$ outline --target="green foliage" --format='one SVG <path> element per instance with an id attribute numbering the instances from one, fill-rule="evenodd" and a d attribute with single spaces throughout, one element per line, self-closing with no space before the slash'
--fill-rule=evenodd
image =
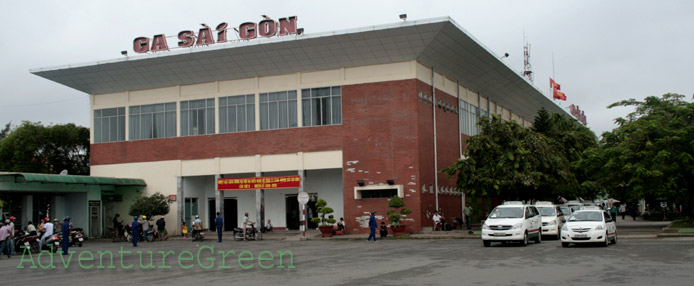
<path id="1" fill-rule="evenodd" d="M 314 223 L 319 224 L 322 226 L 328 226 L 334 224 L 336 221 L 333 215 L 329 215 L 330 214 L 334 212 L 332 208 L 327 206 L 327 202 L 323 199 L 319 199 L 316 203 L 317 211 L 319 213 L 319 217 L 315 217 L 310 220 Z M 325 217 L 329 214 L 328 218 Z"/>
<path id="2" fill-rule="evenodd" d="M 403 199 L 395 195 L 390 200 L 387 206 L 394 209 L 387 211 L 388 218 L 391 222 L 392 226 L 400 226 L 400 220 L 402 219 L 402 215 L 406 215 L 412 213 L 412 209 L 405 208 L 405 204 Z"/>
<path id="3" fill-rule="evenodd" d="M 457 187 L 473 197 L 494 196 L 509 200 L 554 199 L 559 195 L 569 197 L 580 194 L 582 190 L 572 167 L 572 162 L 581 158 L 582 151 L 597 143 L 594 134 L 575 120 L 539 109 L 536 119 L 537 123 L 533 129 L 526 128 L 513 121 L 504 121 L 496 114 L 491 120 L 481 119 L 478 123 L 482 133 L 466 140 L 467 145 L 464 159 L 441 171 L 451 176 L 457 176 Z"/>
<path id="4" fill-rule="evenodd" d="M 635 111 L 624 118 L 616 118 L 618 127 L 611 131 L 603 133 L 599 146 L 586 151 L 586 156 L 579 165 L 592 175 L 591 179 L 594 184 L 603 188 L 612 196 L 623 201 L 635 201 L 641 198 L 645 198 L 650 201 L 654 200 L 672 202 L 685 205 L 694 213 L 692 206 L 694 199 L 694 104 L 684 101 L 684 96 L 677 94 L 666 94 L 660 97 L 651 96 L 642 101 L 633 99 L 620 101 L 608 107 L 634 107 Z"/>
<path id="5" fill-rule="evenodd" d="M 8 122 L 5 127 L 1 130 L 0 131 L 0 141 L 5 138 L 6 138 L 9 133 L 11 129 L 11 122 Z"/>
<path id="6" fill-rule="evenodd" d="M 54 174 L 59 173 L 63 170 L 68 170 L 70 174 L 89 175 L 89 129 L 71 124 L 44 126 L 39 123 L 35 123 L 24 121 L 22 125 L 9 132 L 7 136 L 0 141 L 0 170 L 14 172 L 50 173 Z"/>
<path id="7" fill-rule="evenodd" d="M 150 218 L 159 215 L 164 215 L 168 214 L 170 209 L 169 206 L 170 202 L 167 197 L 157 192 L 151 196 L 147 196 L 141 195 L 135 198 L 132 203 L 129 210 L 129 216 L 137 216 L 144 215 Z"/>

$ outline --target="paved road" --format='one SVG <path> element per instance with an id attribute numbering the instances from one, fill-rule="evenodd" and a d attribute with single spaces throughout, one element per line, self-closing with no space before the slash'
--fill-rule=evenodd
<path id="1" fill-rule="evenodd" d="M 34 285 L 45 284 L 47 276 L 52 279 L 51 285 L 131 285 L 163 282 L 163 285 L 261 285 L 517 285 L 531 284 L 536 285 L 690 285 L 694 275 L 694 239 L 623 239 L 607 248 L 595 246 L 562 248 L 558 241 L 545 240 L 540 244 L 531 244 L 526 247 L 495 244 L 490 248 L 483 248 L 479 240 L 386 240 L 375 243 L 362 241 L 259 241 L 218 243 L 209 241 L 199 244 L 183 241 L 143 243 L 136 249 L 144 252 L 143 264 L 149 264 L 148 251 L 153 251 L 155 269 L 139 269 L 139 256 L 135 254 L 124 255 L 123 265 L 135 264 L 132 270 L 123 269 L 117 255 L 112 269 L 80 269 L 77 260 L 80 251 L 95 253 L 98 267 L 98 251 L 110 251 L 116 254 L 121 246 L 126 250 L 134 250 L 128 244 L 103 241 L 88 241 L 83 248 L 77 248 L 68 269 L 64 269 L 60 256 L 54 256 L 55 269 L 31 269 L 28 260 L 23 263 L 24 269 L 17 269 L 21 257 L 0 258 L 0 276 L 7 282 Z M 215 246 L 215 251 L 236 252 L 227 256 L 223 265 L 221 255 L 216 255 L 215 268 L 206 270 L 195 264 L 191 269 L 181 269 L 175 257 L 184 250 L 190 250 L 195 254 L 202 246 Z M 294 268 L 290 268 L 289 255 L 285 253 L 282 262 L 283 268 L 279 268 L 278 251 L 292 251 Z M 161 269 L 162 258 L 158 251 L 170 251 L 177 252 L 164 260 L 172 269 Z M 245 258 L 249 253 L 241 254 L 245 249 L 254 255 L 254 260 L 241 261 L 241 265 L 255 267 L 245 270 L 240 267 L 238 257 Z M 202 264 L 209 264 L 209 249 L 202 248 Z M 271 269 L 262 269 L 259 265 L 268 266 L 272 264 Z M 267 260 L 257 262 L 258 255 Z M 219 269 L 220 264 L 231 269 Z M 86 266 L 95 262 L 83 261 Z M 48 257 L 43 257 L 43 262 L 48 263 Z M 184 266 L 194 262 L 183 261 Z M 106 258 L 104 267 L 110 266 Z"/>

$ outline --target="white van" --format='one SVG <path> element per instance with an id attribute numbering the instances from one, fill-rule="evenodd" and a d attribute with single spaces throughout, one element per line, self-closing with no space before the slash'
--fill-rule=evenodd
<path id="1" fill-rule="evenodd" d="M 530 238 L 534 239 L 535 243 L 541 243 L 541 217 L 539 212 L 533 205 L 499 205 L 491 212 L 485 221 L 482 228 L 482 239 L 484 247 L 489 247 L 492 241 L 504 242 L 519 241 L 523 246 L 527 245 Z"/>
<path id="2" fill-rule="evenodd" d="M 542 235 L 550 235 L 555 236 L 558 240 L 560 237 L 560 232 L 565 220 L 563 212 L 559 206 L 555 205 L 550 202 L 536 202 L 535 206 L 540 213 L 542 220 Z"/>

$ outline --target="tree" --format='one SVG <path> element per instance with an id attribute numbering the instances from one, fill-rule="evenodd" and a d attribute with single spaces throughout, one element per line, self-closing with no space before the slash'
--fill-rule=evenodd
<path id="1" fill-rule="evenodd" d="M 412 213 L 412 210 L 408 208 L 405 208 L 405 204 L 403 199 L 396 195 L 391 198 L 387 206 L 394 209 L 387 211 L 388 218 L 391 222 L 393 227 L 396 227 L 400 225 L 400 220 L 402 219 L 402 215 L 406 215 Z"/>
<path id="2" fill-rule="evenodd" d="M 496 115 L 490 120 L 480 120 L 481 133 L 468 139 L 465 154 L 465 159 L 459 160 L 453 165 L 441 171 L 451 176 L 457 175 L 457 186 L 467 194 L 480 197 L 485 196 L 493 196 L 508 199 L 553 198 L 557 192 L 577 186 L 576 182 L 571 173 L 567 162 L 554 146 L 550 145 L 545 136 L 519 125 L 514 121 L 505 121 Z"/>
<path id="3" fill-rule="evenodd" d="M 0 140 L 0 170 L 4 171 L 19 172 L 48 173 L 58 174 L 63 170 L 67 170 L 72 174 L 89 175 L 89 129 L 72 124 L 56 125 L 46 127 L 40 124 L 25 121 L 21 125 L 10 132 L 4 139 Z"/>
<path id="4" fill-rule="evenodd" d="M 644 198 L 684 204 L 690 212 L 694 214 L 693 204 L 694 200 L 694 104 L 683 100 L 683 95 L 669 93 L 659 97 L 651 96 L 642 101 L 633 99 L 616 102 L 607 108 L 611 108 L 620 106 L 635 107 L 635 111 L 622 118 L 618 118 L 614 121 L 619 125 L 616 129 L 604 133 L 598 147 L 587 151 L 582 166 L 594 174 L 592 177 L 593 183 L 602 187 L 611 195 L 622 200 L 633 200 Z"/>
<path id="5" fill-rule="evenodd" d="M 129 216 L 137 216 L 144 215 L 150 218 L 159 215 L 164 215 L 168 214 L 170 209 L 169 207 L 170 201 L 162 194 L 158 192 L 150 196 L 146 196 L 142 195 L 135 198 L 132 203 L 129 210 Z"/>
<path id="6" fill-rule="evenodd" d="M 329 215 L 335 211 L 332 208 L 327 206 L 327 202 L 323 199 L 319 199 L 316 203 L 317 210 L 316 208 L 316 210 L 320 215 L 319 217 L 315 217 L 311 219 L 312 222 L 317 224 L 321 223 L 321 226 L 327 226 L 332 224 L 336 222 L 333 215 Z M 329 214 L 328 218 L 324 217 Z"/>
<path id="7" fill-rule="evenodd" d="M 8 122 L 5 127 L 1 130 L 0 131 L 0 141 L 6 137 L 9 133 L 11 129 L 11 122 Z"/>

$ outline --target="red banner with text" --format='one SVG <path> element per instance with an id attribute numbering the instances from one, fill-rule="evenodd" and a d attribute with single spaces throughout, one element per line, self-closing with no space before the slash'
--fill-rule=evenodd
<path id="1" fill-rule="evenodd" d="M 235 178 L 223 178 L 218 180 L 217 185 L 217 189 L 221 191 L 230 190 L 243 190 L 266 189 L 275 189 L 298 188 L 300 187 L 300 178 L 299 174 L 294 176 L 268 177 Z"/>

